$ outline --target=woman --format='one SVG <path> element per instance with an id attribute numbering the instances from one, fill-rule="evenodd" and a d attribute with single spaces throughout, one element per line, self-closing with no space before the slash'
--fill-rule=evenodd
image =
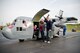
<path id="1" fill-rule="evenodd" d="M 38 39 L 37 35 L 37 31 L 38 33 L 37 29 L 38 31 L 37 25 L 34 25 L 34 31 L 33 38 L 37 37 Z"/>
<path id="2" fill-rule="evenodd" d="M 44 32 L 44 21 L 40 21 L 39 27 L 41 35 L 43 41 L 43 43 L 45 39 Z"/>

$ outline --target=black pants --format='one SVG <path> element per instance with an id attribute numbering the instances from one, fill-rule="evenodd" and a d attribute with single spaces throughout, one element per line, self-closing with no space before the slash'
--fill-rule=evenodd
<path id="1" fill-rule="evenodd" d="M 65 36 L 66 30 L 63 30 L 63 36 Z"/>
<path id="2" fill-rule="evenodd" d="M 34 36 L 35 34 L 38 40 L 39 36 L 38 38 L 39 34 L 38 36 L 39 33 L 38 30 L 36 31 L 34 31 L 33 36 L 33 38 L 35 38 Z"/>
<path id="3" fill-rule="evenodd" d="M 49 30 L 47 30 L 46 37 L 46 41 L 50 41 L 49 32 Z"/>

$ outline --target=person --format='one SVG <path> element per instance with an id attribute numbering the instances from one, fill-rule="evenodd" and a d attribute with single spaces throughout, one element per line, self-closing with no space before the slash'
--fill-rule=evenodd
<path id="1" fill-rule="evenodd" d="M 63 26 L 63 36 L 65 36 L 67 28 L 65 27 L 67 26 Z"/>
<path id="2" fill-rule="evenodd" d="M 37 37 L 38 39 L 37 34 L 37 29 L 38 31 L 37 25 L 34 25 L 33 29 L 34 28 L 33 38 Z"/>
<path id="3" fill-rule="evenodd" d="M 44 21 L 41 20 L 39 26 L 40 31 L 42 40 L 44 43 L 45 38 L 44 33 Z"/>
<path id="4" fill-rule="evenodd" d="M 37 29 L 37 25 L 34 25 L 34 31 L 38 30 Z"/>
<path id="5" fill-rule="evenodd" d="M 46 17 L 44 21 L 46 22 L 46 33 L 47 31 L 46 36 L 46 41 L 44 42 L 50 43 L 49 31 L 50 32 L 52 28 L 52 23 L 49 19 L 49 15 L 48 14 L 47 19 Z"/>

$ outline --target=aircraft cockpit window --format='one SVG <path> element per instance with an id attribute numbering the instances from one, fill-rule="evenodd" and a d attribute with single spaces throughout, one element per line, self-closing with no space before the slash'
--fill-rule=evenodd
<path id="1" fill-rule="evenodd" d="M 18 21 L 17 20 L 16 18 L 12 24 L 12 25 L 16 25 L 14 24 Z"/>
<path id="2" fill-rule="evenodd" d="M 20 31 L 22 31 L 22 27 L 20 27 Z"/>
<path id="3" fill-rule="evenodd" d="M 22 23 L 23 23 L 27 22 L 23 20 Z"/>
<path id="4" fill-rule="evenodd" d="M 19 31 L 19 27 L 16 27 L 16 31 Z"/>
<path id="5" fill-rule="evenodd" d="M 18 31 L 22 31 L 22 27 L 16 27 L 17 32 Z"/>
<path id="6" fill-rule="evenodd" d="M 13 21 L 16 22 L 18 20 L 16 19 Z"/>

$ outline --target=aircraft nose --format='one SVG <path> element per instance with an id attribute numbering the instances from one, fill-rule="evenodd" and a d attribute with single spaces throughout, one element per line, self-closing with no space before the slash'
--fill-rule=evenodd
<path id="1" fill-rule="evenodd" d="M 2 34 L 5 38 L 10 39 L 5 32 L 2 32 Z"/>
<path id="2" fill-rule="evenodd" d="M 1 32 L 4 37 L 8 39 L 13 39 L 15 37 L 12 37 L 11 29 L 5 28 L 1 31 Z"/>

